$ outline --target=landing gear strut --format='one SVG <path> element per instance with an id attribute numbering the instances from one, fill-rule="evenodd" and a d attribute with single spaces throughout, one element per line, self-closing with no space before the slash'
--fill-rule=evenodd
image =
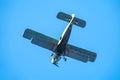
<path id="1" fill-rule="evenodd" d="M 66 60 L 68 59 L 63 56 L 64 61 L 68 61 Z"/>

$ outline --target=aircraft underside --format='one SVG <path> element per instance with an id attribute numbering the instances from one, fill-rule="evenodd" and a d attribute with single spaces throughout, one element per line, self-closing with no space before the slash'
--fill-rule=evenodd
<path id="1" fill-rule="evenodd" d="M 60 38 L 60 40 L 55 40 L 57 39 L 52 38 L 41 33 L 39 33 L 30 29 L 27 28 L 24 33 L 23 36 L 23 37 L 28 39 L 31 40 L 31 43 L 47 49 L 53 51 L 52 56 L 51 54 L 52 58 L 51 62 L 57 66 L 59 65 L 57 65 L 58 61 L 62 58 L 60 57 L 63 56 L 63 58 L 66 62 L 66 60 L 65 56 L 78 60 L 84 62 L 89 62 L 87 61 L 94 62 L 95 60 L 97 55 L 96 54 L 96 53 L 80 48 L 77 47 L 70 44 L 68 44 L 68 42 L 71 32 L 72 28 L 72 24 L 74 24 L 83 28 L 85 27 L 86 23 L 84 20 L 78 18 L 77 19 L 73 13 L 72 16 L 69 15 L 65 13 L 61 12 L 59 12 L 57 16 L 57 18 L 59 18 L 60 19 L 68 22 L 68 24 L 65 29 L 63 33 Z"/>

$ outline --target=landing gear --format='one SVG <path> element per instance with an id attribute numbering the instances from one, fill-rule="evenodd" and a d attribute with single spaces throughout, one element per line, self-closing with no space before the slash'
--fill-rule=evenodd
<path id="1" fill-rule="evenodd" d="M 53 54 L 52 52 L 50 56 L 51 56 L 52 58 Z"/>
<path id="2" fill-rule="evenodd" d="M 63 56 L 64 61 L 68 61 L 66 60 L 68 59 Z"/>

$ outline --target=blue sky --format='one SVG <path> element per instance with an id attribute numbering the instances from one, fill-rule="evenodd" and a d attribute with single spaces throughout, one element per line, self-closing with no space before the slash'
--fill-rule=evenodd
<path id="1" fill-rule="evenodd" d="M 93 1 L 87 0 L 51 0 L 53 1 L 47 0 L 0 0 L 0 56 L 0 80 L 66 80 L 103 80 L 120 80 L 120 40 L 119 36 L 120 32 L 120 20 L 119 22 L 120 16 L 120 1 L 118 0 L 91 0 Z M 68 23 L 65 22 L 57 19 L 56 16 L 59 11 L 62 11 L 66 13 L 71 14 L 73 13 L 78 17 L 87 21 L 85 22 L 87 23 L 85 28 L 80 28 L 74 25 L 73 28 L 70 39 L 69 38 L 69 43 L 79 47 L 84 48 L 88 50 L 93 51 L 97 53 L 97 58 L 95 62 L 93 63 L 87 62 L 89 63 L 84 63 L 79 61 L 68 58 L 67 63 L 62 60 L 59 62 L 60 68 L 58 68 L 50 63 L 51 59 L 50 55 L 51 51 L 45 49 L 32 44 L 31 44 L 29 40 L 23 38 L 22 35 L 25 29 L 29 28 L 47 35 L 56 39 L 60 39 L 59 38 Z"/>

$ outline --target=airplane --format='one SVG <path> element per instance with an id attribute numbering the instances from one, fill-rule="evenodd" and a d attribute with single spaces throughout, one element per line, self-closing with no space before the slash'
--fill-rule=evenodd
<path id="1" fill-rule="evenodd" d="M 59 67 L 58 64 L 58 62 L 61 58 L 62 56 L 65 62 L 67 60 L 66 56 L 77 60 L 81 61 L 85 63 L 89 61 L 92 62 L 94 62 L 96 58 L 97 54 L 94 52 L 89 51 L 85 49 L 74 46 L 70 44 L 68 44 L 68 42 L 71 32 L 72 28 L 72 24 L 76 25 L 80 27 L 84 28 L 86 24 L 86 21 L 83 20 L 76 17 L 75 18 L 75 14 L 69 15 L 63 12 L 59 12 L 57 15 L 57 18 L 62 20 L 68 22 L 68 25 L 66 27 L 59 40 L 57 40 L 48 36 L 44 35 L 45 34 L 39 33 L 37 32 L 28 28 L 24 31 L 23 37 L 28 39 L 31 40 L 31 43 L 47 49 L 53 51 L 52 55 L 51 53 L 52 61 L 51 59 L 52 64 L 53 64 Z"/>

